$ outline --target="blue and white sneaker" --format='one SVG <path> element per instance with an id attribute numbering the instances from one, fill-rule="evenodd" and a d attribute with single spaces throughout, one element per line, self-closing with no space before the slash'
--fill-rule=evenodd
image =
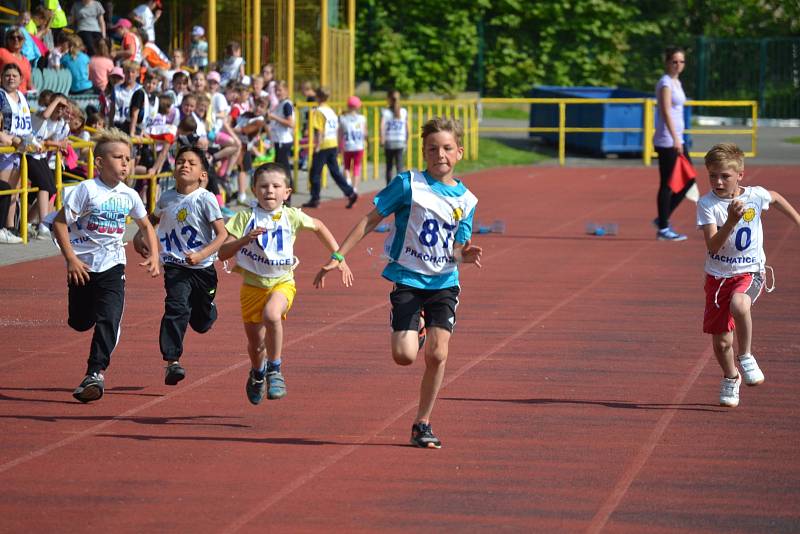
<path id="1" fill-rule="evenodd" d="M 284 398 L 287 394 L 285 379 L 280 371 L 270 370 L 267 374 L 267 380 L 268 386 L 267 395 L 268 399 L 273 400 Z"/>
<path id="2" fill-rule="evenodd" d="M 246 392 L 248 399 L 252 404 L 257 405 L 263 400 L 266 392 L 266 381 L 264 375 L 257 372 L 251 368 L 246 385 Z"/>
<path id="3" fill-rule="evenodd" d="M 658 230 L 657 235 L 657 240 L 676 241 L 682 241 L 687 239 L 686 235 L 675 232 L 672 228 L 668 227 L 668 228 Z"/>

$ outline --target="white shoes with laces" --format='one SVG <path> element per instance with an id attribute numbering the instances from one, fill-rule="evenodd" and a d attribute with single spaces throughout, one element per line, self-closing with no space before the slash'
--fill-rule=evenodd
<path id="1" fill-rule="evenodd" d="M 24 242 L 21 238 L 13 234 L 12 232 L 5 228 L 0 228 L 0 244 L 18 244 Z"/>
<path id="2" fill-rule="evenodd" d="M 738 357 L 741 371 L 735 380 L 723 377 L 720 387 L 720 406 L 735 407 L 739 405 L 739 391 L 742 381 L 749 386 L 755 386 L 764 382 L 765 378 L 763 373 L 759 367 L 756 360 L 752 354 L 748 353 Z"/>
<path id="3" fill-rule="evenodd" d="M 756 360 L 752 354 L 749 353 L 739 356 L 739 361 L 744 377 L 745 384 L 749 386 L 754 386 L 763 383 L 765 378 L 763 373 L 759 367 Z"/>
<path id="4" fill-rule="evenodd" d="M 735 379 L 731 379 L 723 377 L 720 388 L 720 398 L 719 402 L 721 406 L 730 407 L 737 407 L 739 403 L 739 390 L 742 378 L 740 373 Z"/>

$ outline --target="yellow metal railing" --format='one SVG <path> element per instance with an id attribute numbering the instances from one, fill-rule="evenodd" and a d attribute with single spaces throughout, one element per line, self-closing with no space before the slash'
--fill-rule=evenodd
<path id="1" fill-rule="evenodd" d="M 642 133 L 642 156 L 644 165 L 650 165 L 655 154 L 652 144 L 656 109 L 655 100 L 650 98 L 585 98 L 482 98 L 480 104 L 537 105 L 558 105 L 558 125 L 554 127 L 498 127 L 480 126 L 480 133 L 499 132 L 558 133 L 558 157 L 560 165 L 566 165 L 566 135 L 573 133 Z M 612 128 L 606 127 L 579 127 L 567 126 L 566 111 L 568 105 L 585 105 L 587 104 L 624 104 L 641 105 L 643 109 L 643 122 L 641 127 Z M 685 134 L 700 135 L 751 135 L 751 150 L 744 155 L 754 157 L 757 152 L 757 101 L 742 100 L 744 101 L 687 101 L 684 105 L 691 106 L 739 107 L 751 107 L 752 127 L 745 129 L 706 129 L 694 128 L 685 130 Z M 690 156 L 703 156 L 703 152 L 691 152 Z"/>
<path id="2" fill-rule="evenodd" d="M 84 177 L 62 170 L 62 157 L 59 150 L 47 150 L 55 153 L 55 160 L 54 179 L 56 187 L 55 204 L 56 209 L 60 209 L 63 205 L 63 191 L 65 187 L 71 187 L 86 179 L 93 179 L 95 174 L 94 161 L 94 143 L 83 141 L 72 141 L 70 146 L 77 151 L 88 148 L 88 155 L 86 163 L 87 175 L 84 179 Z M 28 244 L 28 223 L 29 215 L 28 194 L 38 192 L 39 188 L 29 186 L 27 157 L 20 157 L 19 186 L 14 189 L 0 191 L 0 196 L 7 195 L 19 195 L 20 201 L 20 235 L 24 244 Z M 130 180 L 149 180 L 147 208 L 150 213 L 154 210 L 157 199 L 158 179 L 171 176 L 172 172 L 163 172 L 152 175 L 129 175 Z M 155 144 L 154 140 L 146 138 L 132 138 L 132 145 Z M 8 154 L 17 152 L 13 147 L 0 147 L 0 154 Z M 74 183 L 64 183 L 64 176 L 78 180 Z"/>

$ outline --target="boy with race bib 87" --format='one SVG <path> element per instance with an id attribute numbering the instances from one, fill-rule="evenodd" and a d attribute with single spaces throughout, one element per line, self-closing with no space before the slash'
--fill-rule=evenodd
<path id="1" fill-rule="evenodd" d="M 328 272 L 338 267 L 348 252 L 386 217 L 394 213 L 395 224 L 385 243 L 385 255 L 390 261 L 381 275 L 395 284 L 391 293 L 392 355 L 398 365 L 409 365 L 414 362 L 423 342 L 418 333 L 422 314 L 426 331 L 425 362 L 426 366 L 421 385 L 418 412 L 412 427 L 411 444 L 423 448 L 441 448 L 441 442 L 431 431 L 430 416 L 444 376 L 449 343 L 456 321 L 456 311 L 460 291 L 458 263 L 473 263 L 480 267 L 482 248 L 470 244 L 474 213 L 478 200 L 454 174 L 454 167 L 463 156 L 463 129 L 459 121 L 434 117 L 422 127 L 423 150 L 427 167 L 424 172 L 413 171 L 400 173 L 374 199 L 375 208 L 358 222 L 329 262 L 319 271 L 315 283 L 321 282 Z"/>

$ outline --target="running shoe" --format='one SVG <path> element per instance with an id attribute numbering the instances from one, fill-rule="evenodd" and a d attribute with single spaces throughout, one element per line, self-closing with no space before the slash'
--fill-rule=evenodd
<path id="1" fill-rule="evenodd" d="M 677 233 L 673 229 L 668 227 L 664 229 L 658 230 L 657 235 L 657 240 L 674 241 L 682 241 L 687 239 L 687 235 Z"/>
<path id="2" fill-rule="evenodd" d="M 354 192 L 348 198 L 348 202 L 346 205 L 346 209 L 350 209 L 357 203 L 359 196 L 358 194 Z"/>
<path id="3" fill-rule="evenodd" d="M 180 365 L 178 361 L 170 361 L 166 367 L 165 372 L 165 377 L 164 381 L 166 385 L 177 385 L 180 381 L 184 379 L 186 374 L 185 369 Z"/>
<path id="4" fill-rule="evenodd" d="M 248 399 L 252 404 L 257 405 L 262 401 L 265 395 L 266 387 L 266 381 L 263 375 L 260 376 L 254 369 L 251 368 L 246 386 L 246 391 Z"/>
<path id="5" fill-rule="evenodd" d="M 268 399 L 273 400 L 281 399 L 287 395 L 287 392 L 284 377 L 280 371 L 269 371 L 267 374 L 268 390 L 267 395 Z"/>
<path id="6" fill-rule="evenodd" d="M 744 377 L 745 384 L 749 386 L 755 386 L 763 383 L 765 378 L 763 373 L 759 367 L 757 362 L 753 355 L 749 353 L 739 356 L 739 361 Z"/>
<path id="7" fill-rule="evenodd" d="M 441 442 L 432 432 L 430 423 L 419 422 L 412 425 L 412 430 L 410 442 L 413 446 L 421 448 L 430 448 L 441 449 Z"/>
<path id="8" fill-rule="evenodd" d="M 73 391 L 73 397 L 83 403 L 87 403 L 93 401 L 98 400 L 103 396 L 104 390 L 104 376 L 98 372 L 94 372 L 86 375 L 78 387 Z"/>
<path id="9" fill-rule="evenodd" d="M 728 407 L 737 407 L 739 403 L 739 390 L 742 379 L 740 373 L 735 379 L 730 379 L 723 377 L 720 388 L 720 405 Z"/>
<path id="10" fill-rule="evenodd" d="M 0 244 L 18 244 L 24 242 L 21 238 L 15 235 L 6 228 L 0 228 Z"/>

